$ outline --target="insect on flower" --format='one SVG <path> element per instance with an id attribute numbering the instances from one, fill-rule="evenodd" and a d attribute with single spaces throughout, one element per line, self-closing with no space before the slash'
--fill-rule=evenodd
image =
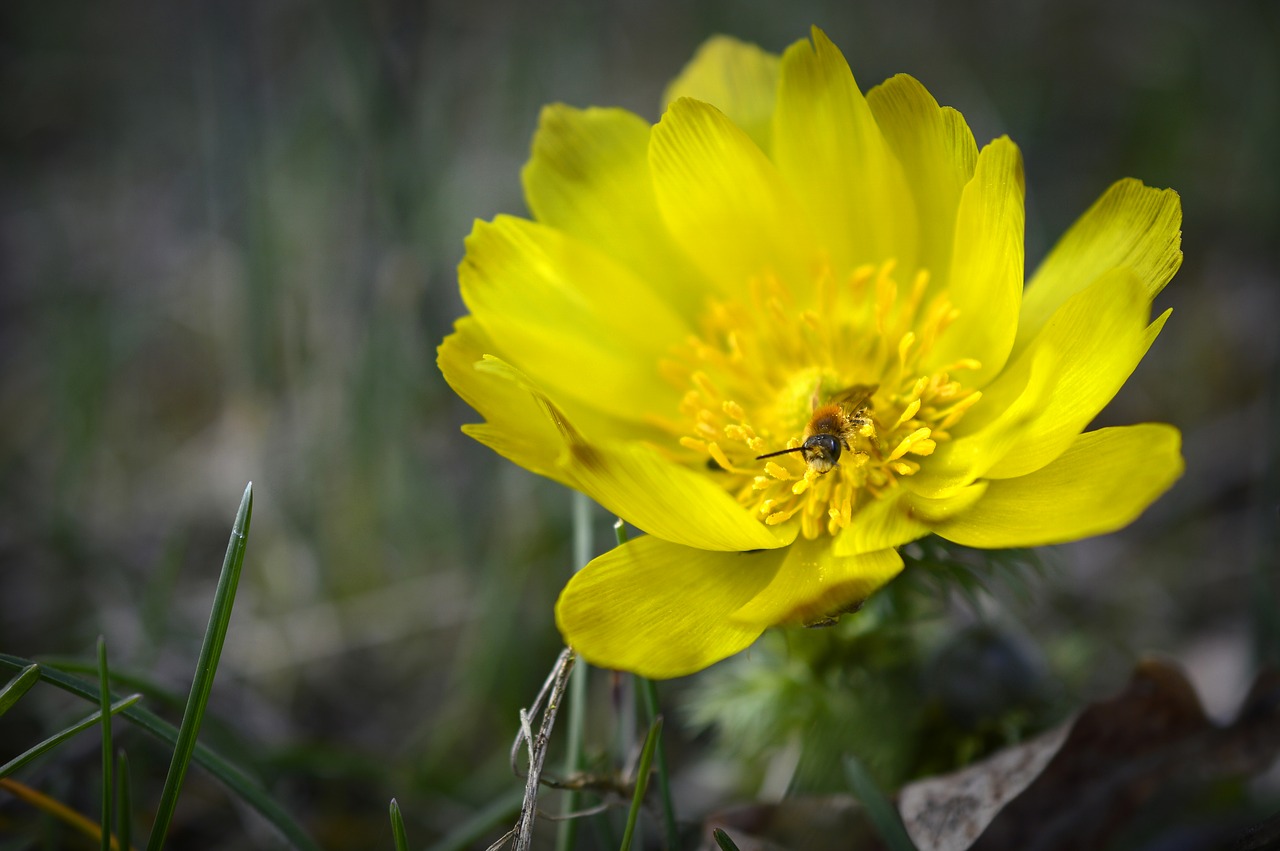
<path id="1" fill-rule="evenodd" d="M 871 398 L 878 389 L 878 385 L 855 385 L 835 395 L 831 403 L 818 407 L 818 394 L 815 389 L 813 404 L 813 415 L 805 430 L 805 439 L 800 446 L 768 453 L 755 457 L 760 460 L 786 454 L 801 453 L 807 465 L 818 474 L 826 474 L 838 464 L 842 451 L 852 451 L 852 442 L 856 436 L 872 425 L 869 413 Z"/>

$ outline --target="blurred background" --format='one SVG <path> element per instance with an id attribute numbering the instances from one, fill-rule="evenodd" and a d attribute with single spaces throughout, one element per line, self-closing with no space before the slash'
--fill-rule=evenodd
<path id="1" fill-rule="evenodd" d="M 1187 476 L 1128 531 L 1039 555 L 1047 566 L 1025 591 L 969 606 L 945 635 L 983 620 L 1031 661 L 1063 710 L 1118 689 L 1142 654 L 1164 654 L 1186 667 L 1214 718 L 1229 720 L 1263 661 L 1279 662 L 1277 501 L 1280 169 L 1280 8 L 1266 0 L 1221 4 L 1181 0 L 854 4 L 839 2 L 239 2 L 56 4 L 10 0 L 0 15 L 0 652 L 88 658 L 104 633 L 114 665 L 182 694 L 187 688 L 236 504 L 252 479 L 256 506 L 241 591 L 214 697 L 207 739 L 248 765 L 327 848 L 390 847 L 385 804 L 398 796 L 415 842 L 435 841 L 519 784 L 506 765 L 519 707 L 529 705 L 560 648 L 551 606 L 571 567 L 570 494 L 502 461 L 458 432 L 476 416 L 450 392 L 434 366 L 435 348 L 462 311 L 454 273 L 473 219 L 525 211 L 518 178 L 542 104 L 622 105 L 656 121 L 661 91 L 708 35 L 724 31 L 778 52 L 818 23 L 843 50 L 863 88 L 905 71 L 967 117 L 980 144 L 1007 132 L 1027 160 L 1029 267 L 1113 180 L 1130 175 L 1183 196 L 1185 265 L 1155 306 L 1175 308 L 1170 324 L 1102 422 L 1172 421 L 1184 432 Z M 714 804 L 754 794 L 770 754 L 725 753 L 695 720 L 716 719 L 715 699 L 677 682 L 662 691 L 679 721 L 669 739 L 682 782 Z M 185 792 L 174 847 L 271 847 L 271 832 L 197 772 Z M 17 752 L 84 707 L 40 688 L 0 722 L 0 758 Z M 96 742 L 44 766 L 31 782 L 74 800 L 96 771 Z M 168 755 L 134 737 L 136 800 L 152 801 Z M 610 519 L 597 512 L 597 550 L 613 541 Z M 0 799 L 0 820 L 21 819 L 19 805 Z"/>

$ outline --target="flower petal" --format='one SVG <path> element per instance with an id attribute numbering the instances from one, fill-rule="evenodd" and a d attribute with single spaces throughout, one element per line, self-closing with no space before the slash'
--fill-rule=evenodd
<path id="1" fill-rule="evenodd" d="M 774 160 L 784 178 L 801 199 L 838 275 L 865 262 L 879 264 L 892 257 L 908 270 L 914 270 L 916 255 L 916 213 L 900 164 L 891 153 L 843 55 L 819 28 L 812 28 L 812 46 L 806 39 L 793 44 L 783 55 L 774 126 Z"/>
<path id="2" fill-rule="evenodd" d="M 938 535 L 960 544 L 984 548 L 1024 547 L 1060 543 L 1115 531 L 1133 521 L 1181 475 L 1184 466 L 1180 451 L 1180 435 L 1176 428 L 1162 424 L 1143 424 L 1131 426 L 1107 428 L 1079 435 L 1068 450 L 1050 464 L 1024 477 L 992 481 L 983 499 L 970 510 L 935 527 Z"/>
<path id="3" fill-rule="evenodd" d="M 813 541 L 799 539 L 785 550 L 785 559 L 767 586 L 731 615 L 732 622 L 763 627 L 780 624 L 811 624 L 853 610 L 901 571 L 904 562 L 893 548 L 858 555 L 841 557 L 834 555 L 830 538 L 821 538 Z"/>
<path id="4" fill-rule="evenodd" d="M 458 270 L 462 296 L 470 311 L 492 339 L 500 341 L 503 351 L 520 352 L 520 368 L 555 395 L 564 395 L 622 418 L 642 419 L 646 412 L 677 410 L 681 392 L 661 378 L 656 367 L 671 345 L 687 336 L 687 327 L 678 314 L 636 277 L 604 255 L 550 227 L 514 217 L 500 216 L 493 223 L 477 222 L 467 242 L 467 253 Z"/>
<path id="5" fill-rule="evenodd" d="M 789 286 L 806 286 L 810 281 L 818 253 L 800 207 L 774 168 L 748 136 L 713 106 L 683 97 L 673 102 L 652 132 L 649 153 L 658 205 L 672 234 L 706 276 L 725 294 L 740 294 L 749 279 L 764 274 L 776 274 Z"/>
<path id="6" fill-rule="evenodd" d="M 476 365 L 492 344 L 473 318 L 469 316 L 457 320 L 454 333 L 445 338 L 438 350 L 437 363 L 450 387 L 488 421 L 483 425 L 464 426 L 463 431 L 508 459 L 538 474 L 569 484 L 564 472 L 555 463 L 563 448 L 563 439 L 534 396 L 521 386 L 503 375 L 476 369 Z"/>
<path id="7" fill-rule="evenodd" d="M 715 35 L 704 42 L 691 60 L 664 93 L 662 102 L 665 106 L 684 96 L 712 104 L 752 138 L 763 152 L 771 149 L 772 120 L 778 81 L 779 57 L 751 44 L 723 35 Z"/>
<path id="8" fill-rule="evenodd" d="M 1149 298 L 1145 284 L 1125 267 L 1108 272 L 1087 289 L 1067 300 L 1020 357 L 1020 362 L 1040 350 L 1055 350 L 1059 367 L 1053 389 L 1031 419 L 1019 431 L 1017 439 L 999 461 L 984 472 L 990 478 L 1015 478 L 1040 468 L 1061 454 L 1116 394 L 1141 361 L 1171 312 L 1167 311 L 1148 326 Z"/>
<path id="9" fill-rule="evenodd" d="M 972 132 L 960 113 L 948 107 L 941 107 L 921 83 L 906 74 L 899 74 L 867 92 L 867 102 L 890 148 L 900 163 L 914 199 L 919 228 L 918 262 L 920 267 L 931 271 L 934 285 L 944 288 L 950 268 L 957 213 L 963 189 L 975 172 L 978 151 Z"/>
<path id="10" fill-rule="evenodd" d="M 775 548 L 790 543 L 797 533 L 794 524 L 769 527 L 756 521 L 751 512 L 741 507 L 726 491 L 706 476 L 671 462 L 643 442 L 589 439 L 562 407 L 520 370 L 496 357 L 486 356 L 477 368 L 491 376 L 503 378 L 535 399 L 535 409 L 524 403 L 518 409 L 528 419 L 523 426 L 538 436 L 537 454 L 528 459 L 539 463 L 538 473 L 546 465 L 548 435 L 554 433 L 556 442 L 555 471 L 543 473 L 591 496 L 606 509 L 651 534 L 671 542 L 704 549 L 727 551 Z M 520 438 L 511 434 L 513 426 L 504 422 L 504 429 L 470 426 L 464 431 L 503 453 Z M 509 387 L 502 398 L 510 400 L 513 392 Z"/>
<path id="11" fill-rule="evenodd" d="M 1014 342 L 1023 286 L 1024 262 L 1024 179 L 1021 156 L 1016 146 L 1005 136 L 986 145 L 979 154 L 974 175 L 963 191 L 957 213 L 948 290 L 952 303 L 959 312 L 958 318 L 939 338 L 929 362 L 940 367 L 967 357 L 979 360 L 982 368 L 967 374 L 966 383 L 979 388 L 1002 370 Z"/>
<path id="12" fill-rule="evenodd" d="M 730 620 L 730 616 L 771 581 L 786 557 L 786 550 L 738 553 L 714 552 L 677 545 L 649 536 L 629 542 L 597 558 L 572 577 L 556 604 L 556 622 L 565 641 L 592 664 L 605 668 L 632 671 L 657 680 L 696 672 L 749 646 L 766 626 Z"/>
<path id="13" fill-rule="evenodd" d="M 1179 196 L 1172 190 L 1147 187 L 1138 180 L 1129 178 L 1117 182 L 1070 228 L 1039 267 L 1027 286 L 1017 338 L 1018 349 L 1028 344 L 1063 302 L 1114 267 L 1129 267 L 1145 284 L 1149 302 L 1167 284 L 1181 264 L 1181 209 Z"/>
<path id="14" fill-rule="evenodd" d="M 657 208 L 648 164 L 649 124 L 627 110 L 595 108 L 581 110 L 558 104 L 544 108 L 533 142 L 532 156 L 521 174 L 527 201 L 535 219 L 565 232 L 622 263 L 688 317 L 699 307 L 705 284 L 697 270 L 671 238 Z"/>
<path id="15" fill-rule="evenodd" d="M 928 525 L 913 517 L 904 499 L 906 492 L 899 489 L 888 494 L 879 499 L 873 499 L 859 509 L 853 518 L 853 522 L 836 537 L 833 547 L 834 554 L 840 557 L 860 555 L 889 547 L 896 547 L 925 536 L 931 531 Z"/>

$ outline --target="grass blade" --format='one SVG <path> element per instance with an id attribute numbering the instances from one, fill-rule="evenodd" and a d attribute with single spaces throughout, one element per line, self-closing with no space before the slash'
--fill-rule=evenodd
<path id="1" fill-rule="evenodd" d="M 860 800 L 879 836 L 884 842 L 889 851 L 918 851 L 908 835 L 896 809 L 880 789 L 863 764 L 851 754 L 844 759 L 845 775 L 853 794 Z"/>
<path id="2" fill-rule="evenodd" d="M 40 670 L 37 664 L 32 663 L 21 669 L 17 676 L 15 677 L 0 690 L 0 716 L 4 715 L 40 678 Z"/>
<path id="3" fill-rule="evenodd" d="M 49 737 L 11 760 L 0 767 L 0 778 L 5 778 L 40 756 L 50 751 L 66 740 L 98 724 L 103 712 L 98 710 L 75 724 Z M 113 714 L 127 709 L 143 697 L 135 694 L 110 705 L 109 710 Z"/>
<path id="4" fill-rule="evenodd" d="M 116 773 L 117 781 L 117 805 L 116 825 L 119 848 L 124 849 L 131 849 L 132 810 L 131 799 L 131 784 L 128 759 L 125 751 L 121 749 L 118 756 Z"/>
<path id="5" fill-rule="evenodd" d="M 108 666 L 105 637 L 99 636 L 97 644 L 100 707 L 102 738 L 102 796 L 101 819 L 101 851 L 111 851 L 111 831 L 113 793 L 112 774 L 113 747 L 112 742 L 112 718 Z"/>
<path id="6" fill-rule="evenodd" d="M 196 742 L 194 760 L 280 830 L 293 846 L 304 851 L 320 851 L 319 847 L 282 807 L 242 770 L 205 745 Z M 120 711 L 120 716 L 169 746 L 175 746 L 178 738 L 177 728 L 151 711 L 139 706 L 129 706 Z M 48 683 L 96 704 L 98 700 L 97 691 L 78 678 L 42 664 L 39 670 L 40 678 Z M 0 653 L 0 666 L 18 671 L 34 664 L 31 660 Z"/>
<path id="7" fill-rule="evenodd" d="M 397 801 L 393 798 L 390 803 L 390 817 L 392 828 L 394 842 L 396 851 L 408 851 L 408 845 L 407 836 L 400 808 Z"/>
<path id="8" fill-rule="evenodd" d="M 656 776 L 661 803 L 665 835 L 665 846 L 668 851 L 679 851 L 679 836 L 666 761 L 664 742 L 658 741 L 655 758 Z M 653 681 L 637 675 L 635 679 L 640 686 L 644 699 L 650 724 L 655 722 L 659 717 L 656 685 Z"/>
<path id="9" fill-rule="evenodd" d="M 192 685 L 179 729 L 174 751 L 147 846 L 148 851 L 161 851 L 175 811 L 180 790 L 191 761 L 225 639 L 244 558 L 252 511 L 252 482 L 245 490 L 233 527 Z"/>
<path id="10" fill-rule="evenodd" d="M 713 836 L 721 851 L 741 851 L 725 830 L 716 827 L 713 831 Z"/>
<path id="11" fill-rule="evenodd" d="M 662 727 L 662 717 L 658 716 L 651 725 L 641 753 L 634 791 L 621 844 L 620 851 L 629 851 L 633 838 L 639 814 L 648 786 L 648 782 L 655 752 L 659 741 Z"/>

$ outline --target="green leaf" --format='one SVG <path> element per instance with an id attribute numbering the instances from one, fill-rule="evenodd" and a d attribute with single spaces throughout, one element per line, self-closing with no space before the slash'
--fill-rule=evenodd
<path id="1" fill-rule="evenodd" d="M 725 831 L 716 827 L 713 831 L 713 836 L 716 842 L 722 851 L 740 851 L 738 847 Z"/>
<path id="2" fill-rule="evenodd" d="M 0 715 L 4 714 L 41 678 L 38 664 L 33 663 L 20 670 L 19 674 L 15 677 L 0 690 Z"/>
<path id="3" fill-rule="evenodd" d="M 850 755 L 845 757 L 844 763 L 846 778 L 853 793 L 861 802 L 878 834 L 890 851 L 918 851 L 908 835 L 896 810 L 878 786 L 864 765 L 856 758 Z"/>
<path id="4" fill-rule="evenodd" d="M 207 705 L 228 628 L 237 587 L 243 564 L 252 511 L 252 482 L 245 490 L 232 530 L 191 689 L 178 733 L 174 751 L 147 846 L 148 851 L 161 851 L 176 807 L 179 794 L 193 755 L 199 730 Z"/>
<path id="5" fill-rule="evenodd" d="M 652 763 L 660 736 L 663 720 L 660 714 L 651 725 L 641 753 L 634 791 L 621 844 L 620 851 L 629 851 L 633 838 L 638 817 L 647 789 Z"/>
<path id="6" fill-rule="evenodd" d="M 102 747 L 101 851 L 111 851 L 111 831 L 113 791 L 112 772 L 113 749 L 112 742 L 112 717 L 110 696 L 109 675 L 105 637 L 99 636 L 97 646 Z"/>
<path id="7" fill-rule="evenodd" d="M 400 808 L 395 798 L 391 799 L 389 810 L 393 835 L 396 851 L 408 851 L 408 843 L 407 836 Z"/>
<path id="8" fill-rule="evenodd" d="M 132 823 L 131 784 L 128 759 L 125 751 L 121 749 L 118 756 L 116 773 L 117 779 L 117 813 L 116 820 L 119 848 L 128 851 L 132 848 Z"/>
<path id="9" fill-rule="evenodd" d="M 239 768 L 208 747 L 196 742 L 194 760 L 278 828 L 294 847 L 308 851 L 320 851 L 319 847 L 293 819 L 258 784 Z M 120 711 L 119 715 L 171 747 L 177 743 L 178 728 L 143 707 L 131 706 Z M 78 678 L 47 666 L 40 666 L 40 678 L 48 683 L 96 704 L 98 700 L 97 692 Z M 0 665 L 16 671 L 35 664 L 30 660 L 0 652 Z"/>
<path id="10" fill-rule="evenodd" d="M 98 724 L 102 716 L 102 711 L 98 710 L 71 726 L 44 740 L 0 767 L 0 778 L 6 777 L 20 769 L 35 759 L 50 751 L 66 740 Z M 114 714 L 133 706 L 143 696 L 136 694 L 109 705 L 110 714 Z"/>

